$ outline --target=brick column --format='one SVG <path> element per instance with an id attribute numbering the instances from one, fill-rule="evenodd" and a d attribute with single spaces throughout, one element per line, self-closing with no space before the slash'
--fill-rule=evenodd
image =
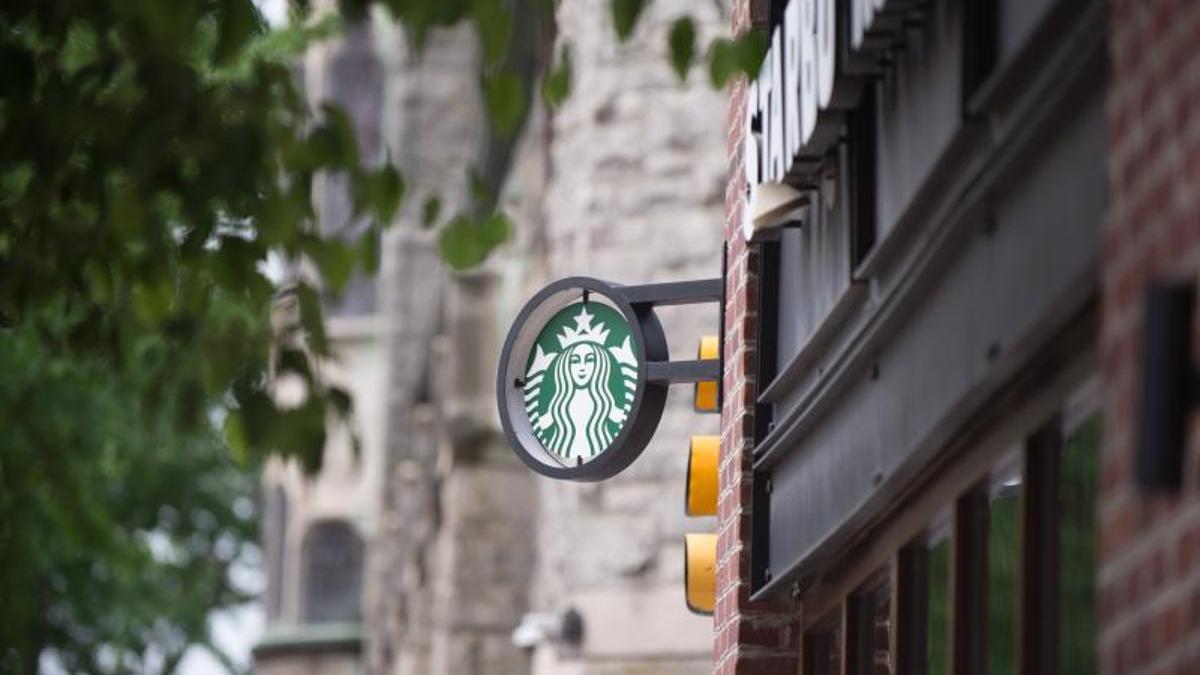
<path id="1" fill-rule="evenodd" d="M 1108 151 L 1108 211 L 1104 230 L 1101 269 L 1102 297 L 1102 371 L 1105 389 L 1105 422 L 1100 493 L 1099 592 L 1100 667 L 1104 674 L 1200 673 L 1200 505 L 1195 457 L 1200 435 L 1193 434 L 1182 496 L 1144 498 L 1132 484 L 1132 465 L 1138 416 L 1143 292 L 1150 281 L 1161 278 L 1196 278 L 1200 265 L 1200 3 L 1162 0 L 1113 0 L 1110 9 L 1110 86 L 1107 103 Z"/>
<path id="2" fill-rule="evenodd" d="M 757 246 L 748 246 L 742 237 L 744 167 L 742 153 L 742 135 L 745 107 L 746 82 L 743 77 L 733 84 L 726 141 L 730 180 L 726 192 L 725 238 L 727 243 L 727 261 L 723 387 L 725 394 L 721 418 L 721 458 L 719 471 L 717 599 L 714 617 L 714 674 L 723 675 L 750 673 L 757 675 L 796 674 L 798 653 L 798 618 L 794 608 L 749 602 L 749 568 L 751 513 L 751 462 L 753 446 L 754 403 L 757 393 L 755 370 L 757 312 Z M 749 29 L 750 0 L 733 0 L 732 19 L 735 36 Z"/>

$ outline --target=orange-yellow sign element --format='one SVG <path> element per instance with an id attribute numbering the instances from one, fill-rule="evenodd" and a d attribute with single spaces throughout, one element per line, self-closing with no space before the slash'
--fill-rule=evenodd
<path id="1" fill-rule="evenodd" d="M 719 412 L 718 389 L 717 380 L 697 382 L 695 386 L 694 401 L 694 407 L 697 412 Z M 701 338 L 698 353 L 699 360 L 715 360 L 719 358 L 719 341 L 717 336 L 709 335 Z"/>
<path id="2" fill-rule="evenodd" d="M 715 607 L 716 583 L 716 561 L 717 535 L 705 533 L 685 533 L 685 592 L 688 609 L 697 614 L 711 615 Z"/>
<path id="3" fill-rule="evenodd" d="M 693 436 L 691 440 L 688 460 L 685 505 L 685 513 L 689 516 L 707 516 L 716 515 L 717 509 L 719 451 L 719 436 Z"/>

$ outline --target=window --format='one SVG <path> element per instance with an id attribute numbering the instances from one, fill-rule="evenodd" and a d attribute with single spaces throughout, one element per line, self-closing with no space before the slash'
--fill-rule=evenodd
<path id="1" fill-rule="evenodd" d="M 890 583 L 882 582 L 852 597 L 848 609 L 849 634 L 853 639 L 847 651 L 847 672 L 851 675 L 891 675 L 895 672 L 891 644 L 892 629 L 891 614 L 892 603 Z"/>
<path id="2" fill-rule="evenodd" d="M 1093 673 L 1097 671 L 1097 644 L 1096 601 L 1097 481 L 1100 443 L 1100 415 L 1093 415 L 1075 429 L 1068 431 L 1061 457 L 1058 490 L 1059 528 L 1059 634 L 1061 638 L 1058 656 L 1058 673 Z"/>
<path id="3" fill-rule="evenodd" d="M 343 521 L 328 520 L 315 523 L 305 537 L 302 551 L 303 575 L 303 620 L 312 623 L 357 621 L 361 618 L 363 561 L 363 543 L 350 524 Z"/>
<path id="4" fill-rule="evenodd" d="M 951 545 L 948 514 L 943 514 L 930 532 L 905 548 L 898 555 L 897 568 L 898 601 L 896 635 L 896 672 L 906 675 L 950 675 Z"/>
<path id="5" fill-rule="evenodd" d="M 862 570 L 867 579 L 843 597 L 838 617 L 827 617 L 805 633 L 801 675 L 947 675 L 962 673 L 1009 675 L 1026 672 L 1053 672 L 1086 675 L 1097 671 L 1096 592 L 1097 478 L 1101 432 L 1099 414 L 1091 413 L 1069 423 L 1058 415 L 994 463 L 986 459 L 978 473 L 958 473 L 955 481 L 964 481 L 960 493 L 920 530 L 920 534 L 892 554 L 890 573 Z"/>
<path id="6" fill-rule="evenodd" d="M 987 533 L 987 559 L 985 599 L 987 606 L 986 654 L 987 672 L 991 675 L 1016 674 L 1017 619 L 1019 590 L 1018 583 L 1020 560 L 1019 556 L 1022 478 L 1019 466 L 1008 466 L 996 473 L 988 490 Z"/>
<path id="7" fill-rule="evenodd" d="M 841 664 L 842 640 L 843 635 L 840 617 L 835 616 L 825 619 L 820 627 L 804 636 L 802 662 L 805 675 L 842 675 Z"/>
<path id="8" fill-rule="evenodd" d="M 950 540 L 947 532 L 935 542 L 930 544 L 927 550 L 926 587 L 926 633 L 923 640 L 920 644 L 923 648 L 927 666 L 925 672 L 929 675 L 949 675 L 950 635 Z"/>

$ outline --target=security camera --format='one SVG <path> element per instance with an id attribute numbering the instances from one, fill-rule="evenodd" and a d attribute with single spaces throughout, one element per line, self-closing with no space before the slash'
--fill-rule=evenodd
<path id="1" fill-rule="evenodd" d="M 581 643 L 583 634 L 582 616 L 573 608 L 561 613 L 545 612 L 531 612 L 525 614 L 511 636 L 513 645 L 523 649 L 531 649 L 543 644 L 557 644 L 574 647 Z"/>

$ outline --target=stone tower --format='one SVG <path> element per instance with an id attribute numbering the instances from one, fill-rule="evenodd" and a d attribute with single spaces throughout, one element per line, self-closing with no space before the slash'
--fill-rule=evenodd
<path id="1" fill-rule="evenodd" d="M 330 330 L 338 357 L 327 372 L 355 395 L 356 454 L 348 430 L 332 436 L 321 475 L 305 478 L 294 465 L 273 464 L 264 472 L 268 634 L 256 650 L 256 669 L 263 673 L 378 673 L 415 675 L 553 674 L 700 673 L 710 670 L 711 620 L 686 613 L 682 587 L 682 531 L 711 528 L 711 523 L 686 521 L 682 505 L 687 435 L 715 432 L 716 421 L 691 412 L 689 388 L 673 392 L 657 437 L 634 468 L 602 485 L 557 484 L 535 476 L 515 459 L 499 430 L 494 398 L 494 369 L 505 330 L 529 292 L 549 280 L 569 274 L 590 274 L 628 283 L 715 277 L 720 273 L 724 100 L 698 71 L 681 85 L 666 60 L 666 34 L 673 19 L 686 13 L 697 19 L 702 44 L 728 24 L 720 4 L 662 0 L 651 4 L 631 41 L 618 46 L 605 0 L 575 0 L 559 5 L 557 42 L 573 46 L 573 95 L 555 112 L 535 101 L 501 196 L 516 228 L 513 240 L 477 271 L 450 274 L 437 255 L 434 234 L 419 227 L 422 203 L 437 194 L 444 216 L 468 208 L 467 171 L 481 161 L 488 138 L 478 91 L 476 46 L 469 28 L 435 32 L 420 56 L 408 49 L 403 32 L 379 15 L 307 55 L 302 73 L 311 100 L 333 99 L 348 109 L 359 131 L 364 157 L 396 161 L 409 183 L 406 210 L 387 235 L 380 276 L 357 281 L 330 311 Z M 715 311 L 669 308 L 661 313 L 674 354 L 691 356 L 701 334 L 717 332 Z M 316 189 L 323 227 L 347 227 L 348 203 L 335 180 Z M 582 639 L 565 641 L 531 629 L 571 611 L 582 621 Z M 512 633 L 520 627 L 535 637 L 515 646 Z"/>
<path id="2" fill-rule="evenodd" d="M 571 43 L 575 66 L 572 93 L 563 106 L 541 121 L 538 165 L 545 178 L 539 194 L 528 186 L 537 181 L 519 172 L 513 177 L 520 195 L 539 204 L 541 228 L 517 247 L 537 254 L 521 278 L 520 302 L 541 284 L 564 276 L 587 275 L 627 284 L 719 277 L 721 270 L 721 238 L 725 177 L 722 138 L 726 108 L 723 93 L 713 90 L 701 68 L 681 85 L 666 57 L 667 34 L 673 20 L 688 13 L 697 21 L 700 45 L 725 28 L 722 4 L 668 0 L 649 4 L 628 44 L 617 43 L 606 0 L 575 0 L 558 6 L 558 41 Z M 716 432 L 717 420 L 692 412 L 691 387 L 673 387 L 657 434 L 639 460 L 622 474 L 601 483 L 564 483 L 538 478 L 537 570 L 530 589 L 532 610 L 560 614 L 573 609 L 583 620 L 583 640 L 577 647 L 546 642 L 534 647 L 533 674 L 708 673 L 711 669 L 711 619 L 688 613 L 683 598 L 683 531 L 712 531 L 712 522 L 684 518 L 683 503 L 688 435 Z M 659 309 L 674 358 L 694 358 L 700 336 L 719 332 L 714 306 Z M 519 306 L 506 307 L 504 322 L 511 321 Z"/>

